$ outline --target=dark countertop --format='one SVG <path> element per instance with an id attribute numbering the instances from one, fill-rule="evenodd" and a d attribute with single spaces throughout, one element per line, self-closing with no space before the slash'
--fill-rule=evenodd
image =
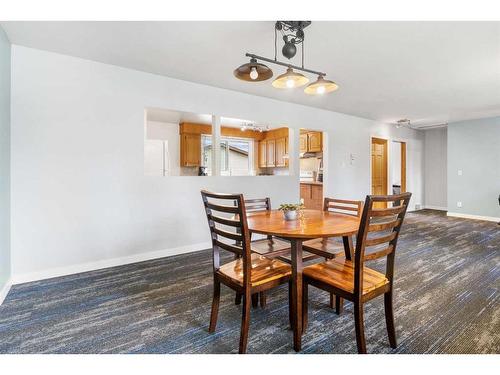
<path id="1" fill-rule="evenodd" d="M 324 184 L 322 182 L 314 181 L 300 181 L 300 185 L 301 184 L 316 185 L 321 186 Z"/>

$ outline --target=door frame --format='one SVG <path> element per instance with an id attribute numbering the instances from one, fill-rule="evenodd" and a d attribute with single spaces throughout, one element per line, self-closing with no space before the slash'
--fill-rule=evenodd
<path id="1" fill-rule="evenodd" d="M 388 142 L 387 153 L 387 167 L 388 171 L 387 176 L 387 190 L 386 194 L 392 194 L 390 183 L 392 177 L 391 173 L 390 168 L 392 161 L 391 146 L 389 148 L 390 142 L 399 142 L 405 144 L 405 158 L 404 163 L 405 179 L 404 184 L 405 190 L 403 191 L 403 181 L 402 184 L 402 188 L 401 192 L 406 192 L 408 187 L 408 165 L 409 161 L 408 156 L 408 148 L 412 141 L 408 138 L 390 137 L 373 134 L 371 136 L 370 134 L 369 145 L 369 188 L 370 194 L 372 194 L 372 148 L 372 138 L 384 140 Z M 402 170 L 403 168 L 403 157 L 402 159 Z"/>

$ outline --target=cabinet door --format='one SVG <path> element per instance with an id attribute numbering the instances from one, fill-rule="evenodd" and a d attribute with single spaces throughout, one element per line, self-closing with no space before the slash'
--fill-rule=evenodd
<path id="1" fill-rule="evenodd" d="M 275 156 L 276 154 L 276 167 L 282 167 L 286 166 L 286 160 L 284 156 L 285 156 L 286 152 L 286 138 L 277 138 L 276 141 L 275 145 L 276 149 Z"/>
<path id="2" fill-rule="evenodd" d="M 266 141 L 259 141 L 258 146 L 259 150 L 258 154 L 259 162 L 258 164 L 260 168 L 263 168 L 267 166 L 267 160 L 266 156 L 267 148 Z"/>
<path id="3" fill-rule="evenodd" d="M 312 208 L 310 207 L 311 201 L 311 189 L 309 184 L 300 184 L 300 196 L 301 200 L 303 200 L 305 208 Z"/>
<path id="4" fill-rule="evenodd" d="M 200 166 L 201 162 L 201 134 L 182 134 L 181 139 L 181 166 L 189 167 L 196 166 Z"/>
<path id="5" fill-rule="evenodd" d="M 275 167 L 276 163 L 275 162 L 275 141 L 274 139 L 272 140 L 267 140 L 266 143 L 267 147 L 266 148 L 266 154 L 267 164 L 266 162 L 267 167 Z"/>
<path id="6" fill-rule="evenodd" d="M 311 189 L 312 209 L 316 209 L 321 210 L 323 205 L 323 189 L 321 185 L 311 185 Z"/>
<path id="7" fill-rule="evenodd" d="M 302 134 L 300 134 L 300 142 L 299 151 L 300 153 L 307 152 L 308 150 L 308 134 L 306 133 Z"/>
<path id="8" fill-rule="evenodd" d="M 308 152 L 321 152 L 322 150 L 322 133 L 320 132 L 311 132 L 307 134 L 308 138 Z"/>

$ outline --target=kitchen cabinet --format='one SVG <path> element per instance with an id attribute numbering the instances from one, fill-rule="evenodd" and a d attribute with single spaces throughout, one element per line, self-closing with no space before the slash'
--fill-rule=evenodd
<path id="1" fill-rule="evenodd" d="M 276 147 L 276 141 L 275 139 L 271 139 L 266 141 L 266 166 L 269 167 L 275 167 L 276 165 L 276 157 L 275 153 Z"/>
<path id="2" fill-rule="evenodd" d="M 300 183 L 300 197 L 304 202 L 305 208 L 310 209 L 322 210 L 323 206 L 323 188 L 322 184 L 318 183 Z"/>
<path id="3" fill-rule="evenodd" d="M 300 145 L 299 147 L 300 153 L 311 152 L 322 152 L 322 132 L 310 131 L 311 132 L 300 133 Z"/>
<path id="4" fill-rule="evenodd" d="M 300 153 L 304 153 L 307 152 L 308 148 L 308 137 L 307 133 L 302 133 L 304 134 L 300 134 L 300 142 L 299 151 Z"/>
<path id="5" fill-rule="evenodd" d="M 322 150 L 322 133 L 320 132 L 309 132 L 308 134 L 307 132 L 308 140 L 308 144 L 307 149 L 308 147 L 308 152 L 321 152 Z"/>
<path id="6" fill-rule="evenodd" d="M 284 138 L 280 138 L 276 139 L 275 148 L 275 154 L 276 158 L 275 163 L 276 167 L 286 167 L 288 164 L 288 158 L 286 157 L 287 153 L 287 137 L 282 137 Z"/>
<path id="7" fill-rule="evenodd" d="M 201 134 L 192 134 L 187 133 L 181 134 L 180 155 L 180 163 L 182 167 L 196 167 L 201 165 Z"/>
<path id="8" fill-rule="evenodd" d="M 258 146 L 258 164 L 260 168 L 264 168 L 267 167 L 267 156 L 266 158 L 267 150 L 267 142 L 265 141 L 259 141 Z"/>

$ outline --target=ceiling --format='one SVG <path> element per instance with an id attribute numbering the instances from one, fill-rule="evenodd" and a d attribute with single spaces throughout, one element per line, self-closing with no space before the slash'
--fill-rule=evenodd
<path id="1" fill-rule="evenodd" d="M 340 86 L 339 90 L 326 96 L 316 97 L 305 95 L 301 89 L 285 91 L 272 88 L 271 81 L 252 83 L 237 80 L 231 72 L 238 66 L 249 61 L 243 55 L 248 52 L 272 58 L 274 54 L 274 22 L 168 22 L 1 22 L 12 43 L 74 56 L 195 82 L 330 110 L 390 123 L 406 117 L 418 126 L 500 115 L 500 22 L 313 22 L 305 31 L 305 66 L 310 69 L 323 71 Z M 285 68 L 270 66 L 277 77 Z M 297 56 L 292 63 L 301 64 Z"/>
<path id="2" fill-rule="evenodd" d="M 208 114 L 199 114 L 187 112 L 182 112 L 173 110 L 169 110 L 161 108 L 146 108 L 146 116 L 147 121 L 161 122 L 178 124 L 183 122 L 187 122 L 210 125 L 212 124 L 212 115 Z M 220 117 L 221 125 L 228 127 L 240 128 L 245 125 L 250 124 L 266 126 L 270 128 L 277 128 L 283 126 L 278 124 L 261 124 L 251 120 L 239 119 L 224 117 Z"/>

